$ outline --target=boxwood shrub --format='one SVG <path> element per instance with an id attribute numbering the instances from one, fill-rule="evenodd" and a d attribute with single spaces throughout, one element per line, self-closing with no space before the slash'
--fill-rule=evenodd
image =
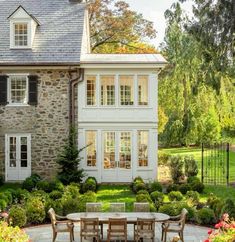
<path id="1" fill-rule="evenodd" d="M 146 194 L 140 194 L 136 195 L 136 202 L 147 202 L 152 203 L 152 201 L 150 195 Z"/>
<path id="2" fill-rule="evenodd" d="M 139 194 L 145 194 L 149 195 L 149 192 L 146 190 L 140 190 L 136 193 Z"/>
<path id="3" fill-rule="evenodd" d="M 179 189 L 179 185 L 177 184 L 170 184 L 167 188 L 167 193 L 170 193 L 172 191 L 178 191 Z"/>
<path id="4" fill-rule="evenodd" d="M 148 185 L 148 186 L 149 193 L 156 192 L 154 191 L 162 192 L 162 186 L 160 182 L 154 181 L 152 183 L 151 181 Z"/>
<path id="5" fill-rule="evenodd" d="M 188 191 L 192 190 L 192 188 L 190 184 L 181 184 L 179 187 L 179 191 L 183 194 L 185 195 Z"/>
<path id="6" fill-rule="evenodd" d="M 86 191 L 91 191 L 96 192 L 97 188 L 97 182 L 95 178 L 96 177 L 88 177 L 85 181 L 82 186 L 82 189 L 83 193 L 88 192 Z"/>
<path id="7" fill-rule="evenodd" d="M 200 182 L 200 179 L 196 176 L 191 176 L 187 178 L 187 183 Z"/>
<path id="8" fill-rule="evenodd" d="M 179 191 L 173 191 L 169 193 L 168 196 L 170 201 L 179 201 L 183 200 L 183 196 L 181 192 Z"/>
<path id="9" fill-rule="evenodd" d="M 49 193 L 49 197 L 54 200 L 56 200 L 62 198 L 63 194 L 61 191 L 53 190 L 55 191 L 53 191 Z"/>
<path id="10" fill-rule="evenodd" d="M 186 199 L 190 202 L 195 205 L 197 205 L 199 202 L 200 197 L 198 192 L 194 191 L 188 191 L 186 194 Z"/>
<path id="11" fill-rule="evenodd" d="M 195 181 L 191 183 L 191 186 L 193 191 L 198 191 L 196 192 L 202 193 L 205 187 L 203 183 L 201 182 L 199 182 Z"/>
<path id="12" fill-rule="evenodd" d="M 198 210 L 197 214 L 198 222 L 202 225 L 211 225 L 215 223 L 215 214 L 213 210 L 209 208 L 203 208 L 199 210 Z"/>
<path id="13" fill-rule="evenodd" d="M 163 193 L 158 191 L 155 191 L 151 193 L 150 196 L 157 210 L 159 209 L 159 208 L 163 203 L 164 198 L 164 194 Z"/>
<path id="14" fill-rule="evenodd" d="M 26 213 L 25 209 L 18 205 L 13 205 L 10 209 L 9 213 L 9 217 L 11 225 L 15 227 L 15 226 L 22 227 L 26 224 L 27 220 Z"/>

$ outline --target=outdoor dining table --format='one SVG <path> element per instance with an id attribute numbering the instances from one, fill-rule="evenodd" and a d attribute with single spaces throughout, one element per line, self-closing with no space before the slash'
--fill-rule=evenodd
<path id="1" fill-rule="evenodd" d="M 68 217 L 66 218 L 72 221 L 77 222 L 81 220 L 81 218 L 99 218 L 99 222 L 107 225 L 109 218 L 126 218 L 128 224 L 134 224 L 137 222 L 137 218 L 155 219 L 156 222 L 164 222 L 170 219 L 170 217 L 166 214 L 162 213 L 146 212 L 83 212 L 81 213 L 73 213 L 69 214 L 65 217 Z"/>

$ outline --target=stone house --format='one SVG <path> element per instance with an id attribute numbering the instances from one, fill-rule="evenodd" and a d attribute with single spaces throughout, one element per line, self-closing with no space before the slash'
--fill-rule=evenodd
<path id="1" fill-rule="evenodd" d="M 159 71 L 167 64 L 165 60 L 160 54 L 132 55 L 98 55 L 90 53 L 88 16 L 85 2 L 77 0 L 59 0 L 55 1 L 41 0 L 0 0 L 0 149 L 0 174 L 4 175 L 6 181 L 21 181 L 35 172 L 46 178 L 55 177 L 58 168 L 55 162 L 56 158 L 68 135 L 69 126 L 72 122 L 78 128 L 78 144 L 79 148 L 92 144 L 82 152 L 83 159 L 81 165 L 88 175 L 95 176 L 99 182 L 130 182 L 134 176 L 140 175 L 145 179 L 155 179 L 157 171 L 157 80 Z"/>

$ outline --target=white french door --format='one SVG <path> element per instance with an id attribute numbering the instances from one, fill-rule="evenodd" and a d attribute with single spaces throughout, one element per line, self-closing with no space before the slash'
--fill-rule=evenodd
<path id="1" fill-rule="evenodd" d="M 103 134 L 103 152 L 102 161 L 103 159 L 102 168 L 102 182 L 132 182 L 132 132 L 128 131 L 104 131 Z"/>
<path id="2" fill-rule="evenodd" d="M 31 174 L 31 138 L 30 134 L 15 135 L 11 134 L 10 135 L 6 135 L 6 162 L 5 166 L 6 170 L 6 180 L 9 181 L 21 181 L 30 176 Z"/>

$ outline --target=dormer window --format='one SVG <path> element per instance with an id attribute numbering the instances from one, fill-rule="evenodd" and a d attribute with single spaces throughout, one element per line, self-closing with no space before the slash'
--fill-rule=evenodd
<path id="1" fill-rule="evenodd" d="M 22 46 L 27 47 L 28 45 L 28 24 L 26 23 L 14 23 L 14 46 L 17 47 L 24 47 Z"/>
<path id="2" fill-rule="evenodd" d="M 36 29 L 39 24 L 38 20 L 32 15 L 27 12 L 22 6 L 19 6 L 8 18 L 10 21 L 10 48 L 15 49 L 19 49 L 32 48 L 34 38 L 36 30 Z"/>

